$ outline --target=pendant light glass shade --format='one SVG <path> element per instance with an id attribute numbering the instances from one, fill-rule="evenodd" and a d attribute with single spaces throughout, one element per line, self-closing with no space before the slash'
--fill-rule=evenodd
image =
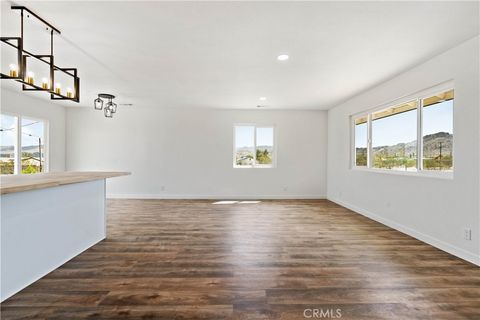
<path id="1" fill-rule="evenodd" d="M 108 105 L 108 103 L 104 110 L 104 113 L 105 117 L 110 118 L 114 117 L 113 116 L 112 110 Z"/>
<path id="2" fill-rule="evenodd" d="M 111 108 L 110 108 L 112 113 L 116 113 L 117 109 L 117 105 L 116 103 L 112 103 Z"/>
<path id="3" fill-rule="evenodd" d="M 103 108 L 103 100 L 99 98 L 98 98 L 94 100 L 94 108 L 97 110 L 102 110 Z"/>

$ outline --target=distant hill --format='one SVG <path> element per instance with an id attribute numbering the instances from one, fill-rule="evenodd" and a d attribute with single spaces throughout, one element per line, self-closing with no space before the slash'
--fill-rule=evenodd
<path id="1" fill-rule="evenodd" d="M 445 132 L 438 132 L 438 133 L 427 135 L 424 138 L 423 147 L 424 157 L 428 158 L 438 156 L 439 150 L 439 146 L 442 145 L 442 152 L 445 156 L 452 152 L 453 142 L 453 135 L 449 133 Z M 409 156 L 408 155 L 412 154 L 412 155 L 417 153 L 416 144 L 416 140 L 408 143 L 401 143 L 391 146 L 380 146 L 372 148 L 376 152 L 387 151 L 388 154 L 393 154 Z"/>
<path id="2" fill-rule="evenodd" d="M 14 146 L 1 146 L 0 149 L 0 158 L 7 158 L 5 159 L 12 158 L 14 155 Z M 38 148 L 38 144 L 37 146 L 33 145 L 34 146 L 23 146 L 22 149 L 22 154 L 26 153 L 29 154 L 34 157 L 38 157 L 39 155 Z"/>
<path id="3" fill-rule="evenodd" d="M 272 152 L 273 151 L 273 147 L 271 146 L 265 146 L 261 145 L 263 146 L 257 146 L 257 149 L 264 150 L 266 149 L 268 152 Z M 249 147 L 241 147 L 236 149 L 238 150 L 236 151 L 241 152 L 248 152 L 252 149 Z"/>
<path id="4" fill-rule="evenodd" d="M 38 145 L 33 145 L 29 146 L 23 146 L 22 148 L 22 152 L 29 152 L 29 153 L 38 151 Z M 0 148 L 0 152 L 4 153 L 5 152 L 14 152 L 14 146 L 10 145 L 11 146 L 1 146 Z"/>
<path id="5" fill-rule="evenodd" d="M 11 151 L 13 152 L 14 150 L 14 146 L 12 145 L 10 146 L 1 146 L 0 149 L 1 152 L 8 151 L 6 152 Z"/>
<path id="6" fill-rule="evenodd" d="M 450 155 L 453 151 L 453 135 L 449 133 L 445 132 L 441 132 L 429 135 L 424 137 L 424 148 L 423 146 L 424 157 L 429 158 L 438 156 L 440 143 L 442 147 L 442 154 L 446 155 Z"/>

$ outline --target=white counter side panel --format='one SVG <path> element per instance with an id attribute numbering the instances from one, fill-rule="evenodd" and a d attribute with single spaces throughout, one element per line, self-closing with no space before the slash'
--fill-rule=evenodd
<path id="1" fill-rule="evenodd" d="M 105 238 L 106 234 L 105 205 L 105 179 L 95 181 L 71 184 L 62 186 L 1 195 L 1 302 L 9 297 L 60 266 L 83 251 Z"/>

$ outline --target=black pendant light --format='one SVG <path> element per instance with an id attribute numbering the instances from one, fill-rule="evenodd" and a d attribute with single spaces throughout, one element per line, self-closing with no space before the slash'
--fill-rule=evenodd
<path id="1" fill-rule="evenodd" d="M 112 118 L 114 113 L 116 113 L 117 109 L 117 104 L 114 103 L 113 100 L 116 97 L 112 94 L 100 93 L 96 99 L 94 101 L 94 109 L 99 110 L 104 110 L 104 116 L 108 118 Z M 104 100 L 108 101 L 107 102 L 103 108 Z"/>

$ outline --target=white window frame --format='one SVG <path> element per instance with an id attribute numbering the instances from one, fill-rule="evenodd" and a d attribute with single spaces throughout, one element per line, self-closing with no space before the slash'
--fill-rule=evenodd
<path id="1" fill-rule="evenodd" d="M 249 168 L 258 169 L 269 169 L 276 168 L 277 148 L 277 137 L 276 139 L 277 130 L 276 126 L 271 124 L 244 123 L 237 123 L 233 125 L 233 168 L 237 169 L 238 168 L 242 169 L 244 168 L 251 169 Z M 236 165 L 236 126 L 245 126 L 254 127 L 254 156 L 252 165 Z M 273 137 L 272 160 L 272 165 L 256 165 L 257 134 L 257 128 L 273 128 Z"/>
<path id="2" fill-rule="evenodd" d="M 423 101 L 424 99 L 449 90 L 455 90 L 453 80 L 448 81 L 410 95 L 405 96 L 370 109 L 366 111 L 355 114 L 350 117 L 351 137 L 351 154 L 350 169 L 362 171 L 366 171 L 393 174 L 397 175 L 418 176 L 422 176 L 438 178 L 453 179 L 455 167 L 455 156 L 454 152 L 455 148 L 455 97 L 454 102 L 452 125 L 453 131 L 453 148 L 452 152 L 453 162 L 453 171 L 423 170 Z M 373 150 L 372 143 L 372 114 L 379 111 L 395 106 L 403 104 L 415 100 L 417 101 L 417 164 L 416 171 L 403 171 L 378 168 L 373 168 L 373 159 L 372 154 Z M 356 166 L 356 160 L 355 137 L 355 118 L 367 116 L 367 166 Z"/>
<path id="3" fill-rule="evenodd" d="M 16 113 L 2 111 L 1 114 L 9 116 L 16 117 L 16 133 L 17 133 L 14 147 L 15 151 L 14 160 L 14 175 L 24 174 L 21 171 L 21 154 L 22 132 L 22 119 L 27 118 L 25 119 L 36 121 L 40 121 L 44 123 L 44 130 L 43 134 L 44 138 L 44 160 L 43 173 L 49 172 L 49 161 L 50 157 L 49 150 L 49 122 L 47 119 L 43 119 L 33 116 L 24 115 Z"/>

